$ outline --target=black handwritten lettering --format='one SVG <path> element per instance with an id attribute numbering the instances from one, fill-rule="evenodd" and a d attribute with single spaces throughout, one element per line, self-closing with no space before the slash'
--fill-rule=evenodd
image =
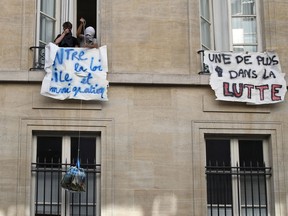
<path id="1" fill-rule="evenodd" d="M 224 64 L 231 64 L 231 54 L 225 53 L 210 53 L 209 52 L 208 57 L 211 62 L 220 63 L 223 61 Z"/>
<path id="2" fill-rule="evenodd" d="M 275 79 L 276 77 L 276 76 L 273 71 L 270 71 L 269 75 L 267 75 L 267 71 L 268 70 L 264 69 L 263 79 L 267 79 L 271 77 Z"/>
<path id="3" fill-rule="evenodd" d="M 238 72 L 234 70 L 230 70 L 229 72 L 230 76 L 230 79 L 234 79 L 239 77 L 244 78 L 257 78 L 257 75 L 255 70 L 249 69 L 248 70 L 244 69 L 240 69 Z"/>
<path id="4" fill-rule="evenodd" d="M 251 60 L 250 62 L 251 55 L 247 55 L 243 56 L 239 55 L 235 57 L 237 65 L 238 64 L 239 64 L 243 62 L 243 63 L 247 65 L 248 64 L 252 64 Z"/>
<path id="5" fill-rule="evenodd" d="M 257 56 L 256 58 L 259 66 L 260 65 L 266 65 L 264 66 L 272 65 L 276 65 L 280 62 L 275 58 L 277 58 L 276 55 L 271 56 L 273 57 L 267 56 L 269 57 Z"/>
<path id="6" fill-rule="evenodd" d="M 217 66 L 216 65 L 215 71 L 217 72 L 218 76 L 219 77 L 223 77 L 223 69 L 221 67 Z"/>

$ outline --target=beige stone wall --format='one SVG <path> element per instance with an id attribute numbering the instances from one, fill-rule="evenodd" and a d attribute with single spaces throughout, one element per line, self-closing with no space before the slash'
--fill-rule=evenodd
<path id="1" fill-rule="evenodd" d="M 163 215 L 192 216 L 203 216 L 205 211 L 205 179 L 203 171 L 204 166 L 203 131 L 216 132 L 220 130 L 238 133 L 266 134 L 270 136 L 271 151 L 270 156 L 273 168 L 271 200 L 274 216 L 284 216 L 288 215 L 287 204 L 287 145 L 288 107 L 287 102 L 272 105 L 248 106 L 244 104 L 215 101 L 214 93 L 208 85 L 208 78 L 197 74 L 200 70 L 199 57 L 196 53 L 200 47 L 199 36 L 198 1 L 194 0 L 161 1 L 157 0 L 150 1 L 144 0 L 101 0 L 101 43 L 108 45 L 110 86 L 108 90 L 109 102 L 84 102 L 81 118 L 88 120 L 87 127 L 98 127 L 103 130 L 106 147 L 104 164 L 102 198 L 102 215 L 117 216 L 158 216 Z M 0 79 L 14 82 L 0 82 L 0 136 L 1 140 L 0 167 L 0 215 L 30 215 L 31 181 L 30 168 L 32 145 L 31 130 L 45 127 L 64 130 L 79 121 L 79 101 L 61 101 L 45 98 L 39 94 L 43 72 L 30 73 L 28 70 L 32 63 L 32 56 L 28 48 L 34 44 L 35 30 L 35 0 L 12 0 L 0 2 L 1 11 L 0 24 L 2 32 L 0 39 Z M 280 56 L 283 71 L 288 70 L 288 63 L 286 59 L 287 41 L 287 0 L 277 1 L 263 0 L 265 43 L 266 48 L 275 50 Z"/>
<path id="2" fill-rule="evenodd" d="M 1 28 L 0 45 L 0 71 L 27 71 L 32 64 L 32 54 L 30 50 L 29 52 L 29 47 L 34 45 L 35 39 L 35 25 L 36 19 L 35 15 L 36 1 L 30 0 L 29 1 L 23 0 L 12 0 L 8 2 L 1 1 L 0 5 L 1 11 L 0 24 Z"/>
<path id="3" fill-rule="evenodd" d="M 267 50 L 275 50 L 279 55 L 281 63 L 282 69 L 286 74 L 288 70 L 287 52 L 288 46 L 288 40 L 287 36 L 288 32 L 287 27 L 287 23 L 288 15 L 287 10 L 288 2 L 284 0 L 274 1 L 264 0 L 264 17 L 265 21 L 264 24 L 265 32 L 264 30 L 265 45 Z"/>
<path id="4" fill-rule="evenodd" d="M 117 72 L 140 73 L 150 73 L 185 74 L 189 73 L 189 54 L 190 50 L 189 45 L 190 40 L 189 37 L 189 11 L 187 8 L 187 0 L 182 0 L 176 1 L 170 0 L 165 1 L 126 1 L 123 5 L 123 1 L 113 2 L 111 10 L 112 17 L 112 28 L 111 37 L 113 45 L 112 54 L 112 63 L 113 71 Z"/>
<path id="5" fill-rule="evenodd" d="M 17 215 L 22 215 L 23 207 L 28 211 L 30 203 L 31 178 L 30 173 L 30 165 L 32 158 L 32 131 L 42 129 L 58 130 L 62 129 L 66 131 L 70 124 L 77 128 L 77 124 L 89 127 L 98 127 L 98 130 L 108 130 L 102 138 L 105 142 L 105 149 L 103 156 L 103 174 L 102 203 L 103 215 L 107 215 L 114 209 L 113 215 L 167 215 L 202 215 L 205 210 L 205 183 L 204 168 L 205 162 L 202 131 L 209 129 L 211 133 L 223 130 L 230 133 L 272 134 L 272 139 L 270 156 L 273 164 L 273 180 L 274 196 L 276 212 L 286 212 L 286 205 L 280 204 L 287 201 L 283 195 L 287 193 L 285 185 L 286 165 L 284 158 L 288 151 L 285 145 L 287 138 L 285 134 L 287 130 L 287 103 L 269 106 L 256 106 L 236 105 L 230 106 L 229 103 L 215 102 L 212 89 L 200 87 L 164 87 L 110 86 L 109 91 L 109 102 L 84 102 L 81 114 L 82 123 L 79 123 L 79 101 L 59 101 L 47 98 L 39 95 L 40 84 L 0 84 L 1 110 L 1 128 L 0 133 L 2 144 L 0 174 L 1 172 L 0 213 L 8 212 L 15 208 L 19 211 Z M 157 210 L 159 206 L 162 211 Z"/>

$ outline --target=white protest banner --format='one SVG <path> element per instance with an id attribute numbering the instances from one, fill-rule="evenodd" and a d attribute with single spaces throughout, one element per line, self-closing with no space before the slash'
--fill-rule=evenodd
<path id="1" fill-rule="evenodd" d="M 287 89 L 286 88 L 286 82 L 284 78 L 285 74 L 281 70 L 280 62 L 278 56 L 275 52 L 255 53 L 240 53 L 224 52 L 204 51 L 204 64 L 207 65 L 211 74 L 210 79 L 210 84 L 215 93 L 217 100 L 230 101 L 245 102 L 253 104 L 266 104 L 282 102 L 284 100 Z"/>
<path id="2" fill-rule="evenodd" d="M 42 82 L 41 93 L 42 95 L 56 99 L 64 100 L 65 99 L 96 100 L 107 101 L 107 90 L 109 83 L 107 80 L 108 65 L 107 60 L 107 47 L 103 46 L 98 49 L 80 48 L 61 48 L 50 42 L 45 48 L 45 68 L 46 74 Z"/>

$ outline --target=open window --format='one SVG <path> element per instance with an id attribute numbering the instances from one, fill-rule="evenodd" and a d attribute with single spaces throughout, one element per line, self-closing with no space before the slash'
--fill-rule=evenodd
<path id="1" fill-rule="evenodd" d="M 98 17 L 98 0 L 88 0 L 84 1 L 76 0 L 69 1 L 59 0 L 37 0 L 37 32 L 36 45 L 41 46 L 45 45 L 50 42 L 53 42 L 55 37 L 62 32 L 62 24 L 67 21 L 70 21 L 73 25 L 72 31 L 73 31 L 75 36 L 80 17 L 85 17 L 87 25 L 95 27 L 97 37 L 99 36 Z"/>
<path id="2" fill-rule="evenodd" d="M 34 52 L 34 58 L 33 67 L 29 70 L 44 69 L 45 55 L 45 45 L 54 40 L 58 34 L 63 33 L 62 24 L 67 21 L 71 22 L 73 26 L 72 29 L 72 33 L 76 38 L 76 32 L 79 25 L 79 21 L 81 17 L 85 18 L 86 22 L 86 26 L 90 26 L 94 27 L 95 31 L 95 37 L 99 40 L 100 35 L 99 32 L 99 20 L 98 16 L 99 12 L 99 0 L 87 0 L 83 1 L 77 0 L 37 0 L 37 13 L 35 46 L 29 48 Z"/>

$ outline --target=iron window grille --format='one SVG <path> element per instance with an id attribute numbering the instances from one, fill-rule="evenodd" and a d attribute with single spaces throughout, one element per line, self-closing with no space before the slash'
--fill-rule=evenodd
<path id="1" fill-rule="evenodd" d="M 224 215 L 231 216 L 246 216 L 251 215 L 268 216 L 267 182 L 272 174 L 271 167 L 265 167 L 265 164 L 259 165 L 259 163 L 239 166 L 237 162 L 236 167 L 215 164 L 212 166 L 210 162 L 206 168 L 207 190 L 208 216 L 220 216 Z M 237 203 L 235 206 L 235 199 Z"/>
<path id="2" fill-rule="evenodd" d="M 54 216 L 66 215 L 77 216 L 75 215 L 96 216 L 97 214 L 97 208 L 99 208 L 100 202 L 97 198 L 97 195 L 99 188 L 97 188 L 97 181 L 100 181 L 101 169 L 101 164 L 92 163 L 81 163 L 81 168 L 85 169 L 86 177 L 86 192 L 76 193 L 72 193 L 68 191 L 61 188 L 60 182 L 64 174 L 69 166 L 75 166 L 75 162 L 70 164 L 58 162 L 54 162 L 53 158 L 46 163 L 46 158 L 43 163 L 38 161 L 31 164 L 31 168 L 32 176 L 35 177 L 35 202 L 34 206 L 35 216 L 47 216 L 45 215 Z M 64 197 L 62 194 L 64 190 Z"/>
<path id="3" fill-rule="evenodd" d="M 44 70 L 45 62 L 45 47 L 43 46 L 33 46 L 29 48 L 32 52 L 33 50 L 33 66 L 28 70 Z"/>

